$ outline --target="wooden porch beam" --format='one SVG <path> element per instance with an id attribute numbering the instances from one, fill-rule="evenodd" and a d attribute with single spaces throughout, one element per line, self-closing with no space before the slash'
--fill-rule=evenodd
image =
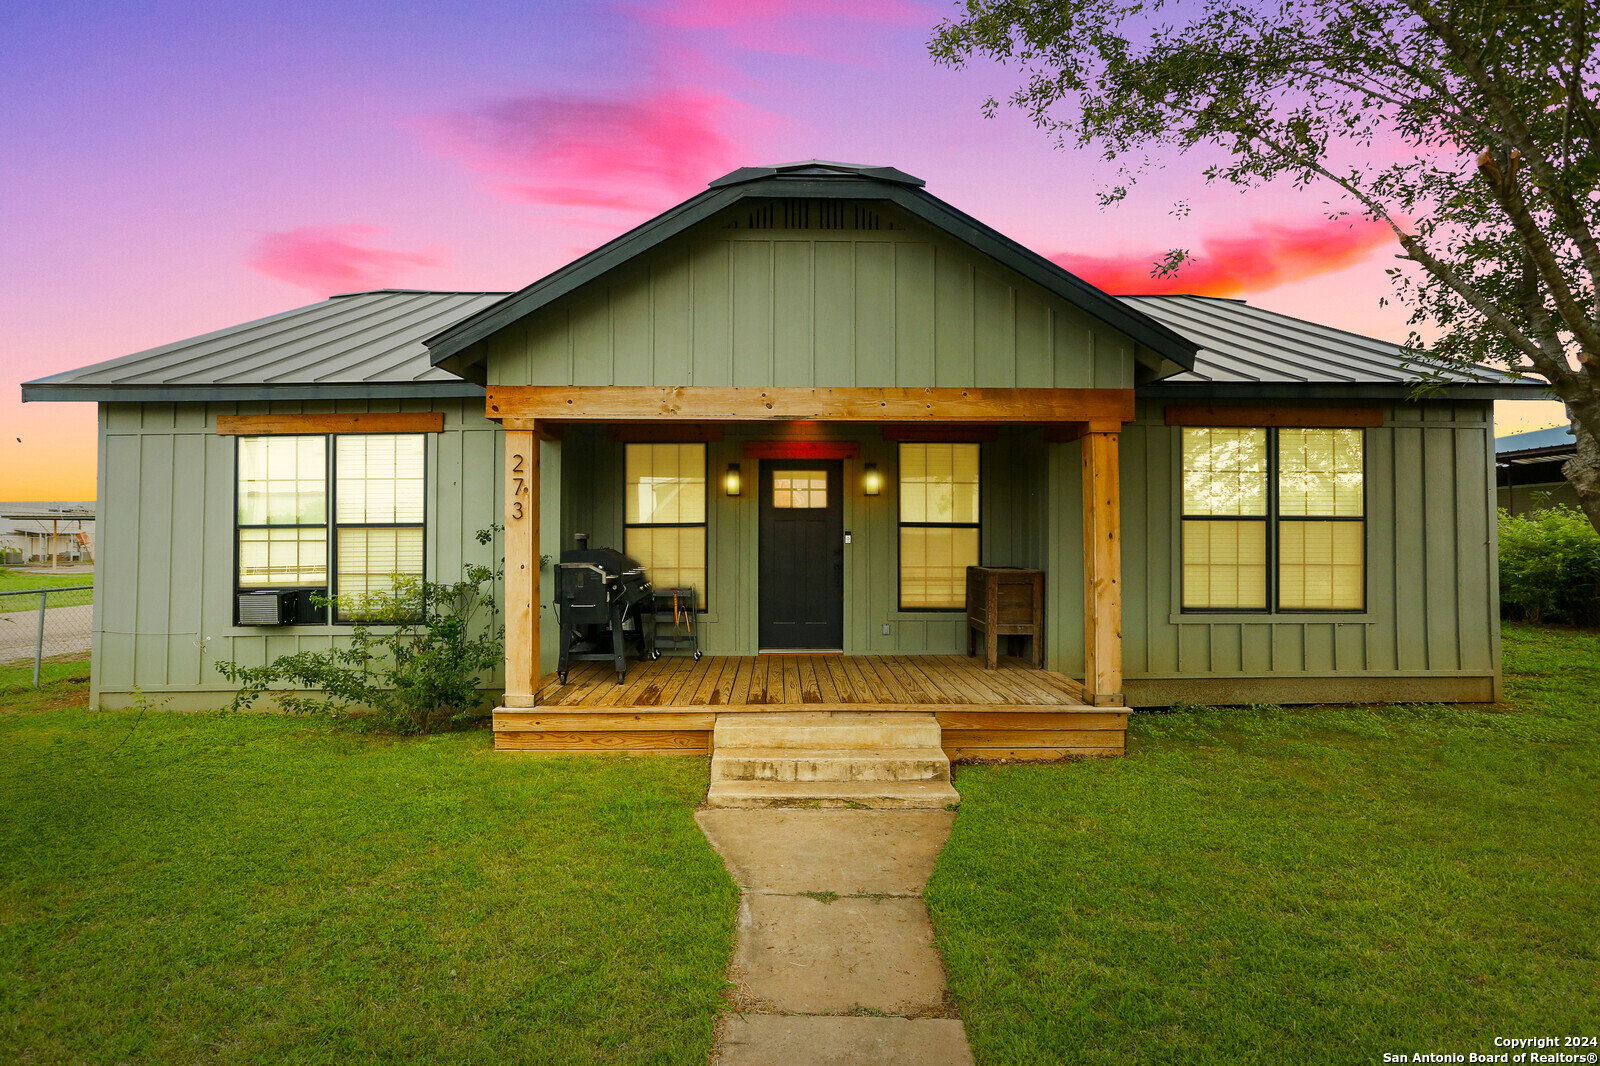
<path id="1" fill-rule="evenodd" d="M 539 602 L 540 596 L 539 542 L 540 495 L 539 439 L 531 429 L 505 432 L 504 494 L 505 556 L 505 707 L 534 707 L 540 674 Z"/>
<path id="2" fill-rule="evenodd" d="M 1121 633 L 1121 550 L 1118 432 L 1089 432 L 1082 437 L 1082 479 L 1084 546 L 1085 687 L 1087 703 L 1098 706 L 1124 704 Z"/>
<path id="3" fill-rule="evenodd" d="M 491 386 L 486 393 L 486 415 L 509 429 L 526 429 L 525 421 L 584 422 L 655 419 L 695 422 L 766 422 L 775 421 L 1017 423 L 1081 422 L 1127 422 L 1134 418 L 1134 392 L 1130 389 L 814 387 Z"/>

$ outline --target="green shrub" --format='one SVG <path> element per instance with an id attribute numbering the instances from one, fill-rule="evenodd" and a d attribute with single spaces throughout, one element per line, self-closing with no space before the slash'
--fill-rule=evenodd
<path id="1" fill-rule="evenodd" d="M 360 621 L 351 628 L 348 646 L 285 655 L 263 666 L 247 667 L 227 660 L 215 664 L 224 677 L 242 687 L 230 705 L 233 710 L 246 710 L 269 689 L 281 709 L 294 713 L 340 714 L 357 709 L 369 712 L 366 721 L 382 730 L 406 734 L 435 732 L 484 715 L 488 709 L 479 682 L 502 662 L 504 629 L 494 621 L 499 612 L 492 589 L 501 572 L 482 565 L 467 565 L 461 582 L 435 583 L 397 575 L 389 592 L 342 599 L 339 604 L 317 597 L 313 601 Z M 479 543 L 489 543 L 495 529 L 478 532 Z"/>
<path id="2" fill-rule="evenodd" d="M 1592 625 L 1600 621 L 1600 536 L 1580 510 L 1557 505 L 1512 517 L 1502 508 L 1499 521 L 1499 557 L 1500 591 L 1504 615 L 1534 623 L 1555 622 Z"/>

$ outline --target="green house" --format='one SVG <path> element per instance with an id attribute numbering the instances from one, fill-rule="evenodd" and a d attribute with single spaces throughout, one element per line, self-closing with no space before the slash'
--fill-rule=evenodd
<path id="1" fill-rule="evenodd" d="M 926 192 L 922 181 L 894 169 L 815 162 L 743 170 L 517 293 L 361 292 L 23 385 L 24 399 L 99 402 L 100 591 L 94 613 L 93 692 L 101 705 L 126 705 L 135 687 L 198 708 L 225 700 L 217 659 L 254 662 L 343 640 L 349 620 L 312 612 L 308 589 L 347 599 L 408 573 L 451 580 L 465 563 L 505 557 L 506 654 L 496 732 L 504 748 L 706 751 L 715 715 L 736 707 L 937 707 L 949 752 L 1025 757 L 1119 750 L 1126 707 L 1181 702 L 1493 701 L 1499 692 L 1492 401 L 1540 394 L 1491 370 L 1452 374 L 1420 401 L 1397 346 L 1221 298 L 1108 295 Z M 630 664 L 620 684 L 610 663 L 579 662 L 560 678 L 560 561 L 580 533 L 641 563 L 655 590 L 681 589 L 667 626 L 700 650 Z M 1022 635 L 999 635 L 991 670 L 981 589 L 990 578 L 1034 612 Z M 505 533 L 481 547 L 473 532 L 499 522 Z"/>

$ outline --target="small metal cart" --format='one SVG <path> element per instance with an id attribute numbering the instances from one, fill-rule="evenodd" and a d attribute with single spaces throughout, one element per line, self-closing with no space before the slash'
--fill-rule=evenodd
<path id="1" fill-rule="evenodd" d="M 656 650 L 665 651 L 692 651 L 693 659 L 697 662 L 702 656 L 698 638 L 699 624 L 696 612 L 697 598 L 693 587 L 655 588 L 653 608 Z"/>

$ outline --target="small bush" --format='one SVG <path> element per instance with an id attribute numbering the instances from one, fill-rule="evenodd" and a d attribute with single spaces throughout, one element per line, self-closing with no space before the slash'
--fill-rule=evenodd
<path id="1" fill-rule="evenodd" d="M 396 577 L 391 591 L 342 600 L 343 615 L 361 620 L 351 628 L 348 646 L 283 656 L 261 667 L 246 667 L 227 660 L 215 664 L 224 677 L 242 687 L 231 703 L 231 710 L 246 710 L 271 689 L 281 709 L 294 713 L 338 714 L 357 709 L 369 712 L 368 722 L 380 729 L 404 734 L 430 733 L 485 715 L 485 698 L 479 687 L 482 676 L 500 665 L 505 630 L 494 622 L 499 612 L 492 587 L 501 572 L 482 565 L 468 565 L 461 581 L 450 583 L 424 582 L 414 577 Z M 499 527 L 478 532 L 479 543 L 487 543 Z M 331 611 L 340 604 L 318 599 Z M 374 624 L 385 627 L 381 633 L 369 628 Z"/>
<path id="2" fill-rule="evenodd" d="M 1502 609 L 1505 616 L 1534 623 L 1557 622 L 1582 625 L 1600 623 L 1600 535 L 1581 511 L 1557 505 L 1512 517 L 1502 508 L 1499 530 L 1499 566 Z"/>

